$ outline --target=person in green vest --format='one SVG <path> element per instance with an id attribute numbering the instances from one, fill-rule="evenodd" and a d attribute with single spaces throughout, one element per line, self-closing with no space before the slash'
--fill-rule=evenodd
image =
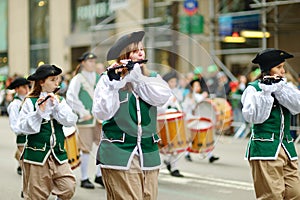
<path id="1" fill-rule="evenodd" d="M 158 176 L 161 165 L 161 160 L 159 152 L 158 143 L 160 139 L 157 134 L 157 107 L 162 106 L 167 102 L 171 95 L 171 91 L 167 83 L 163 80 L 159 74 L 147 70 L 145 63 L 145 52 L 142 40 L 145 34 L 144 30 L 127 34 L 118 39 L 109 50 L 107 54 L 107 60 L 110 64 L 106 74 L 102 75 L 96 87 L 93 108 L 93 113 L 98 119 L 103 120 L 101 141 L 99 147 L 97 157 L 97 163 L 100 164 L 107 195 L 107 199 L 111 200 L 116 199 L 120 200 L 135 199 L 157 199 L 158 191 Z"/>
<path id="2" fill-rule="evenodd" d="M 16 91 L 15 92 L 15 93 L 13 101 L 8 105 L 7 109 L 9 116 L 9 124 L 12 131 L 16 134 L 16 138 L 17 150 L 15 154 L 15 157 L 18 162 L 17 174 L 22 175 L 22 169 L 23 165 L 21 159 L 20 161 L 20 156 L 23 150 L 25 142 L 26 142 L 26 135 L 24 135 L 17 125 L 18 118 L 21 105 L 27 93 L 28 95 L 30 82 L 26 79 L 22 77 L 16 77 L 10 84 L 7 88 L 7 89 Z M 21 192 L 21 196 L 23 196 L 23 192 Z"/>
<path id="3" fill-rule="evenodd" d="M 100 77 L 96 72 L 96 61 L 97 57 L 94 53 L 90 52 L 85 52 L 78 58 L 79 64 L 75 72 L 76 75 L 71 79 L 66 95 L 66 100 L 73 110 L 79 117 L 77 124 L 78 130 L 78 147 L 81 153 L 80 158 L 81 162 L 80 166 L 81 176 L 81 187 L 89 189 L 94 189 L 95 187 L 93 183 L 89 179 L 89 175 L 88 171 L 89 167 L 89 158 L 93 148 L 94 143 L 97 147 L 100 141 L 101 123 L 97 121 L 94 117 L 92 113 L 92 107 L 95 87 Z M 99 166 L 97 166 L 96 169 L 94 182 L 104 186 L 103 184 L 101 171 Z"/>
<path id="4" fill-rule="evenodd" d="M 63 98 L 53 93 L 57 88 L 59 84 L 59 76 L 63 70 L 54 65 L 49 64 L 45 64 L 38 67 L 35 72 L 26 79 L 33 82 L 31 90 L 24 100 L 19 115 L 17 125 L 19 130 L 26 135 L 26 142 L 21 157 L 24 165 L 23 170 L 23 190 L 25 199 L 48 199 L 51 193 L 57 196 L 57 199 L 71 199 L 75 193 L 76 181 L 68 161 L 67 153 L 64 147 L 65 137 L 63 130 L 63 126 L 68 127 L 75 126 L 78 117 L 77 116 Z"/>
<path id="5" fill-rule="evenodd" d="M 252 62 L 259 65 L 261 70 L 261 76 L 253 82 L 250 82 L 242 95 L 241 100 L 243 106 L 242 111 L 243 116 L 246 121 L 252 124 L 250 139 L 247 148 L 245 157 L 249 162 L 251 168 L 255 191 L 257 199 L 265 200 L 300 199 L 300 181 L 298 167 L 298 156 L 290 132 L 290 116 L 300 112 L 300 91 L 286 83 L 284 66 L 285 60 L 293 57 L 293 55 L 279 49 L 268 48 L 258 53 Z"/>

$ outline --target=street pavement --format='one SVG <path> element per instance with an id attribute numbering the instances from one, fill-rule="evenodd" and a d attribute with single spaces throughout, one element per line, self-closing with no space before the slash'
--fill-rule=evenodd
<path id="1" fill-rule="evenodd" d="M 207 158 L 203 155 L 192 153 L 191 156 L 193 161 L 189 162 L 184 159 L 184 153 L 180 155 L 177 165 L 180 171 L 185 177 L 179 178 L 170 176 L 165 166 L 162 166 L 159 177 L 159 189 L 158 200 L 165 200 L 169 199 L 176 200 L 240 200 L 251 200 L 255 199 L 252 181 L 248 162 L 244 160 L 244 155 L 247 139 L 235 139 L 231 136 L 227 136 L 221 135 L 216 138 L 215 149 L 212 153 L 221 159 L 213 163 L 209 163 Z M 14 133 L 10 130 L 7 117 L 2 116 L 0 119 L 1 134 L 0 135 L 0 159 L 1 163 L 0 178 L 0 189 L 1 199 L 13 200 L 20 199 L 21 185 L 21 176 L 16 173 L 17 166 L 17 162 L 14 158 L 14 154 L 16 149 Z M 95 199 L 100 200 L 105 200 L 105 190 L 100 185 L 96 185 L 96 188 L 91 190 L 80 188 L 80 168 L 74 170 L 77 180 L 76 192 L 73 198 L 75 200 Z M 95 153 L 91 155 L 89 170 L 90 179 L 93 180 L 96 168 L 94 163 Z M 55 200 L 54 195 L 48 199 Z M 97 149 L 94 146 L 94 151 Z"/>

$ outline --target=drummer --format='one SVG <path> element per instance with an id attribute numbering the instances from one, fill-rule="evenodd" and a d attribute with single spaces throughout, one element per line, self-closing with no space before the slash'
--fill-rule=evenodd
<path id="1" fill-rule="evenodd" d="M 172 92 L 172 96 L 169 98 L 168 102 L 163 105 L 163 106 L 158 108 L 158 114 L 162 114 L 164 113 L 182 111 L 181 104 L 180 106 L 182 99 L 183 101 L 183 93 L 179 90 L 177 86 L 178 84 L 178 77 L 175 71 L 171 71 L 163 76 L 163 78 L 168 84 Z M 180 172 L 177 167 L 177 162 L 179 158 L 178 154 L 175 151 L 173 154 L 169 154 L 165 155 L 164 163 L 166 164 L 167 168 L 172 176 L 177 177 L 184 177 Z"/>
<path id="2" fill-rule="evenodd" d="M 194 116 L 193 111 L 198 103 L 205 100 L 208 96 L 208 94 L 206 91 L 202 92 L 200 81 L 196 79 L 197 80 L 193 80 L 189 83 L 190 87 L 190 91 L 185 98 L 182 104 L 182 107 L 184 112 L 186 116 L 186 119 L 187 121 L 194 118 L 197 118 L 197 116 Z M 209 152 L 208 154 L 209 162 L 212 163 L 215 161 L 219 159 L 219 157 L 217 157 L 213 156 L 212 152 Z M 188 153 L 187 151 L 185 156 L 186 160 L 191 162 L 192 161 L 189 151 Z"/>

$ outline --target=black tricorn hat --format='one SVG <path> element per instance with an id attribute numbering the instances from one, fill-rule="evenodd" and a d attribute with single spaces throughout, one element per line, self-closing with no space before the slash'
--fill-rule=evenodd
<path id="1" fill-rule="evenodd" d="M 264 72 L 268 71 L 274 67 L 285 61 L 285 59 L 291 58 L 295 57 L 294 56 L 282 50 L 278 50 L 273 48 L 267 48 L 256 55 L 256 56 L 252 61 L 252 63 L 257 64 L 259 64 L 261 71 Z"/>
<path id="2" fill-rule="evenodd" d="M 86 52 L 84 53 L 77 59 L 79 63 L 80 62 L 81 62 L 88 59 L 96 59 L 97 57 L 94 53 L 90 52 Z"/>
<path id="3" fill-rule="evenodd" d="M 118 58 L 123 49 L 125 49 L 128 45 L 133 43 L 142 41 L 143 37 L 144 37 L 145 33 L 144 31 L 139 31 L 137 32 L 133 32 L 129 34 L 123 36 L 117 40 L 109 50 L 107 54 L 107 61 L 114 60 Z"/>
<path id="4" fill-rule="evenodd" d="M 7 88 L 8 89 L 12 90 L 13 89 L 17 88 L 17 87 L 30 84 L 30 82 L 26 79 L 22 77 L 19 77 L 15 78 Z"/>
<path id="5" fill-rule="evenodd" d="M 62 70 L 54 65 L 48 64 L 44 64 L 40 66 L 39 66 L 34 73 L 27 78 L 27 80 L 34 81 L 41 80 L 45 79 L 50 76 L 56 76 L 60 74 L 61 74 Z"/>

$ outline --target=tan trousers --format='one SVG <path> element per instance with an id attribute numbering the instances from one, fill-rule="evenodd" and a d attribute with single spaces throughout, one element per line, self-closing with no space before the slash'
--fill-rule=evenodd
<path id="1" fill-rule="evenodd" d="M 156 200 L 158 193 L 158 178 L 159 170 L 142 171 L 140 167 L 139 160 L 137 156 L 135 156 L 132 162 L 130 169 L 126 171 L 124 170 L 120 170 L 101 168 L 102 173 L 106 191 L 107 200 Z"/>
<path id="2" fill-rule="evenodd" d="M 101 124 L 98 124 L 98 123 L 93 127 L 78 127 L 78 148 L 85 153 L 90 153 L 92 150 L 93 144 L 94 142 L 97 147 L 99 145 L 100 141 L 101 128 Z"/>
<path id="3" fill-rule="evenodd" d="M 43 166 L 26 163 L 24 163 L 24 169 L 23 178 L 26 183 L 26 187 L 23 188 L 24 192 L 24 200 L 47 200 L 51 193 L 58 196 L 61 200 L 67 200 L 71 199 L 75 192 L 76 182 L 75 176 L 74 176 L 68 163 L 60 164 L 56 161 L 51 154 Z"/>
<path id="4" fill-rule="evenodd" d="M 257 199 L 262 200 L 300 200 L 300 182 L 298 168 L 298 161 L 290 161 L 287 155 L 282 147 L 281 148 L 277 160 L 254 160 L 249 162 L 252 170 L 252 174 L 256 196 Z"/>

